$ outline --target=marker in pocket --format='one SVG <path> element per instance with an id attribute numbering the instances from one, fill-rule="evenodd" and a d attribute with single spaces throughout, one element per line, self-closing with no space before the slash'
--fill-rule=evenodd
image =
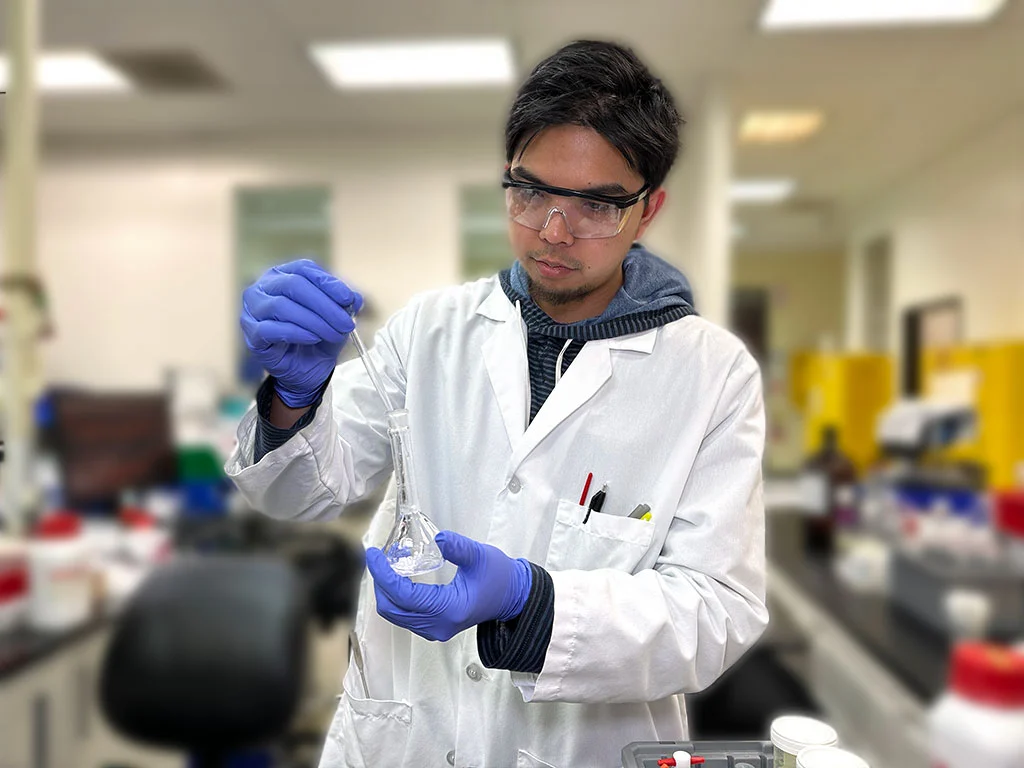
<path id="1" fill-rule="evenodd" d="M 650 506 L 645 504 L 640 504 L 627 516 L 632 519 L 650 520 Z"/>

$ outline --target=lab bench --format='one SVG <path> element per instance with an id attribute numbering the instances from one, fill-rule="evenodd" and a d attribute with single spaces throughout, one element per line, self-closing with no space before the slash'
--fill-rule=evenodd
<path id="1" fill-rule="evenodd" d="M 872 768 L 925 768 L 929 765 L 926 720 L 927 710 L 945 687 L 950 649 L 948 639 L 901 612 L 885 595 L 854 592 L 835 576 L 828 558 L 805 553 L 802 546 L 800 513 L 778 510 L 767 513 L 768 591 L 774 618 L 794 628 L 806 645 L 806 659 L 801 672 L 805 685 L 824 711 L 825 718 L 838 730 L 847 745 L 867 759 Z"/>

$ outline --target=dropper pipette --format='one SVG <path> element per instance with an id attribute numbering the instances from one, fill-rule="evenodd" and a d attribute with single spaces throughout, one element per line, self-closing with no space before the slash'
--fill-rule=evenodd
<path id="1" fill-rule="evenodd" d="M 378 371 L 371 361 L 368 354 L 367 350 L 360 337 L 357 330 L 353 329 L 349 335 L 352 340 L 375 389 L 383 402 L 388 412 L 391 412 L 395 410 L 391 401 L 383 386 L 383 382 Z"/>

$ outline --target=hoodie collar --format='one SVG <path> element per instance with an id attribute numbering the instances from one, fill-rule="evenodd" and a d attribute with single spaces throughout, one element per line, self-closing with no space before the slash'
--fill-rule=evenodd
<path id="1" fill-rule="evenodd" d="M 688 307 L 693 313 L 693 293 L 687 278 L 676 268 L 658 257 L 638 243 L 634 243 L 623 262 L 624 282 L 607 307 L 599 316 L 567 325 L 578 326 L 591 326 L 639 312 L 649 313 L 676 307 Z M 512 265 L 508 280 L 513 291 L 523 302 L 534 303 L 529 295 L 526 272 L 518 261 Z"/>

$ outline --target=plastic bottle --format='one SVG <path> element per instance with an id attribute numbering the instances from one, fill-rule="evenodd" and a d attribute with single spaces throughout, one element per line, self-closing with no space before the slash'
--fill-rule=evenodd
<path id="1" fill-rule="evenodd" d="M 931 750 L 931 765 L 935 768 L 959 768 L 963 766 L 977 766 L 987 768 L 1021 768 L 1024 764 L 1024 654 L 1008 647 L 981 643 L 965 643 L 956 646 L 953 655 L 948 689 L 931 708 L 928 716 Z"/>
<path id="2" fill-rule="evenodd" d="M 774 768 L 797 768 L 797 756 L 802 750 L 812 746 L 835 746 L 839 738 L 834 728 L 818 720 L 803 716 L 789 715 L 776 718 L 771 725 L 771 741 L 774 747 Z"/>
<path id="3" fill-rule="evenodd" d="M 64 512 L 45 517 L 36 528 L 29 545 L 30 594 L 29 607 L 29 625 L 35 629 L 45 631 L 56 631 L 69 629 L 87 620 L 92 609 L 92 572 L 88 561 L 89 549 L 81 533 L 81 521 L 75 516 Z"/>
<path id="4" fill-rule="evenodd" d="M 809 747 L 799 753 L 796 764 L 798 768 L 870 768 L 867 762 L 855 754 L 835 747 Z"/>

